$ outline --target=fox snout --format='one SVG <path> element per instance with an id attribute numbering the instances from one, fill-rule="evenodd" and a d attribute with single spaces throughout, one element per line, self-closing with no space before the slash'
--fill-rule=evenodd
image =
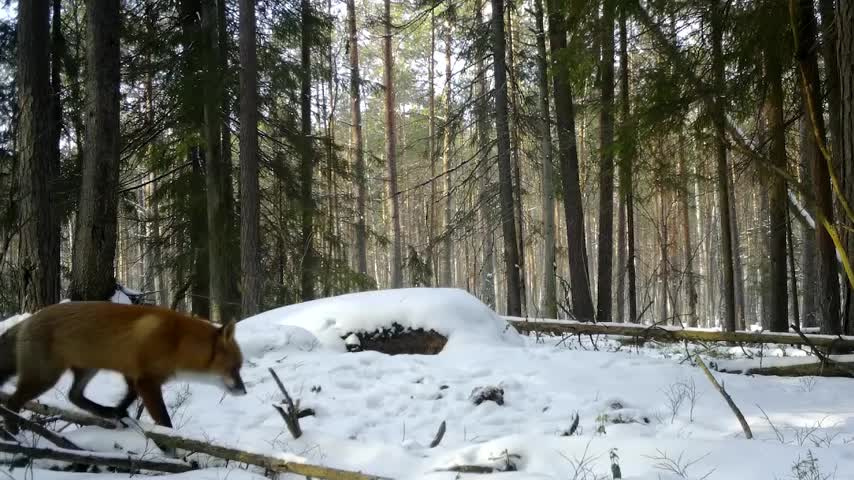
<path id="1" fill-rule="evenodd" d="M 247 394 L 247 390 L 245 385 L 240 375 L 239 371 L 235 371 L 228 375 L 223 377 L 223 381 L 227 391 L 230 395 L 242 396 Z"/>

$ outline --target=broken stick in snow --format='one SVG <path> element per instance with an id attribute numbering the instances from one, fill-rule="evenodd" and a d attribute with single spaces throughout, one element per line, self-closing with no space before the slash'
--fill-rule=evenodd
<path id="1" fill-rule="evenodd" d="M 287 410 L 280 405 L 274 404 L 273 406 L 280 414 L 285 422 L 287 427 L 294 439 L 298 439 L 302 434 L 302 433 L 299 423 L 300 414 L 299 405 L 299 399 L 295 404 L 288 393 L 279 377 L 272 368 L 268 368 L 270 372 L 284 396 L 284 401 L 287 407 Z"/>
<path id="2" fill-rule="evenodd" d="M 737 418 L 741 425 L 747 439 L 752 439 L 752 432 L 743 415 L 734 402 L 731 397 L 717 381 L 702 360 L 698 354 L 695 357 L 698 364 L 704 372 L 706 376 L 717 390 L 723 397 Z"/>
<path id="3" fill-rule="evenodd" d="M 428 447 L 433 448 L 438 446 L 442 439 L 445 433 L 446 429 L 446 423 L 444 420 L 440 425 L 440 426 L 434 438 Z"/>
<path id="4" fill-rule="evenodd" d="M 107 466 L 129 471 L 146 470 L 157 471 L 169 473 L 182 473 L 193 470 L 193 467 L 183 462 L 164 460 L 159 461 L 143 459 L 136 456 L 111 454 L 107 453 L 76 450 L 30 447 L 8 442 L 0 442 L 0 452 L 24 455 L 31 458 L 48 459 L 70 462 L 78 464 Z"/>

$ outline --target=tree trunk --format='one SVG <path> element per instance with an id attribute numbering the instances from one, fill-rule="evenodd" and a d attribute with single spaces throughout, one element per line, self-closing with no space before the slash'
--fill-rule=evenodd
<path id="1" fill-rule="evenodd" d="M 499 185 L 500 191 L 500 216 L 504 241 L 504 253 L 507 297 L 507 316 L 521 316 L 521 294 L 520 271 L 516 234 L 510 144 L 506 58 L 506 43 L 504 23 L 504 0 L 490 0 L 492 9 L 492 33 L 493 61 L 495 90 L 495 120 L 497 136 Z"/>
<path id="2" fill-rule="evenodd" d="M 431 285 L 439 280 L 438 263 L 435 253 L 436 219 L 437 189 L 436 140 L 435 97 L 435 54 L 436 46 L 435 3 L 430 12 L 430 51 L 428 67 L 428 87 L 429 91 L 428 108 L 429 112 L 428 127 L 428 153 L 431 179 L 430 186 L 430 194 L 427 223 L 428 235 L 427 260 L 434 274 Z"/>
<path id="3" fill-rule="evenodd" d="M 834 152 L 846 175 L 845 184 L 845 197 L 850 204 L 854 199 L 854 0 L 837 0 L 836 20 L 838 40 L 837 47 L 837 56 L 839 68 L 839 107 L 840 134 L 838 148 Z M 854 334 L 854 301 L 851 297 L 854 292 L 854 288 L 848 286 L 849 298 L 846 304 L 846 334 Z M 854 261 L 854 235 L 847 233 L 848 238 L 846 252 L 849 261 Z"/>
<path id="4" fill-rule="evenodd" d="M 633 121 L 631 117 L 629 90 L 629 76 L 627 28 L 626 10 L 624 6 L 620 10 L 620 70 L 621 136 L 620 144 L 621 144 L 619 168 L 621 194 L 626 212 L 626 247 L 627 255 L 625 268 L 626 268 L 628 287 L 628 321 L 634 323 L 638 323 L 635 258 L 635 251 L 634 206 L 633 202 L 634 194 L 633 178 L 634 146 L 634 140 Z"/>
<path id="5" fill-rule="evenodd" d="M 301 0 L 300 5 L 301 23 L 301 31 L 300 102 L 300 130 L 301 134 L 300 147 L 300 164 L 299 171 L 300 183 L 302 264 L 301 273 L 301 301 L 313 300 L 315 296 L 315 279 L 317 275 L 316 266 L 314 234 L 314 215 L 316 207 L 313 198 L 314 147 L 312 134 L 311 111 L 311 58 L 313 27 L 313 17 L 311 4 L 309 0 Z"/>
<path id="6" fill-rule="evenodd" d="M 784 177 L 769 171 L 767 175 L 769 190 L 769 228 L 770 288 L 771 294 L 768 314 L 771 331 L 787 332 L 789 327 L 787 285 L 787 274 L 786 225 L 788 213 L 786 187 Z M 769 87 L 765 108 L 765 115 L 771 139 L 769 163 L 782 171 L 786 171 L 787 161 L 785 145 L 784 101 L 782 81 L 782 70 L 779 47 L 781 42 L 774 36 L 765 42 L 765 65 L 766 83 Z M 781 15 L 781 24 L 785 18 Z"/>
<path id="7" fill-rule="evenodd" d="M 686 164 L 684 138 L 680 131 L 680 151 L 678 155 L 678 165 L 679 175 L 683 182 L 680 192 L 680 213 L 683 244 L 683 263 L 685 292 L 688 310 L 688 327 L 698 327 L 697 309 L 698 296 L 694 271 L 694 248 L 691 231 L 691 217 L 690 213 L 692 209 L 691 188 L 691 182 Z"/>
<path id="8" fill-rule="evenodd" d="M 721 257 L 723 269 L 723 289 L 724 303 L 723 328 L 727 331 L 736 331 L 735 282 L 734 278 L 732 237 L 730 216 L 729 171 L 727 156 L 725 96 L 723 91 L 725 86 L 725 67 L 722 48 L 722 40 L 725 23 L 722 0 L 715 0 L 711 18 L 712 44 L 713 81 L 715 89 L 713 104 L 713 124 L 715 140 L 716 166 L 718 191 L 717 191 L 721 230 Z"/>
<path id="9" fill-rule="evenodd" d="M 452 263 L 452 257 L 454 253 L 454 246 L 452 226 L 453 212 L 452 183 L 452 175 L 451 170 L 452 166 L 451 151 L 452 145 L 451 138 L 452 134 L 451 115 L 451 77 L 452 73 L 451 38 L 451 23 L 449 20 L 445 26 L 445 85 L 444 90 L 445 123 L 443 145 L 444 188 L 445 204 L 443 236 L 445 236 L 442 260 L 442 287 L 455 287 Z"/>
<path id="10" fill-rule="evenodd" d="M 522 314 L 526 316 L 527 308 L 527 293 L 526 272 L 524 214 L 522 191 L 522 175 L 521 171 L 519 129 L 520 118 L 518 94 L 517 90 L 512 10 L 507 8 L 507 33 L 508 82 L 507 86 L 510 105 L 509 128 L 511 135 L 511 158 L 513 169 L 514 210 L 518 250 L 519 268 L 520 302 Z"/>
<path id="11" fill-rule="evenodd" d="M 222 126 L 221 103 L 223 88 L 220 47 L 220 40 L 218 35 L 217 0 L 203 0 L 201 6 L 201 26 L 203 34 L 204 76 L 204 87 L 203 124 L 205 147 L 205 159 L 208 237 L 209 318 L 213 323 L 223 323 L 224 317 L 228 263 L 227 247 L 228 243 L 226 223 L 227 219 L 223 176 L 225 172 L 222 157 Z"/>
<path id="12" fill-rule="evenodd" d="M 729 183 L 728 187 L 729 201 L 729 215 L 732 239 L 732 250 L 733 254 L 732 258 L 734 274 L 735 300 L 736 321 L 737 329 L 741 329 L 745 328 L 747 321 L 745 314 L 745 287 L 744 272 L 741 251 L 741 239 L 738 220 L 737 204 L 735 195 L 736 179 L 735 166 L 729 165 Z"/>
<path id="13" fill-rule="evenodd" d="M 390 262 L 391 275 L 390 284 L 391 288 L 399 288 L 403 286 L 402 269 L 402 251 L 400 213 L 398 190 L 397 168 L 396 107 L 393 65 L 391 13 L 390 0 L 385 0 L 383 21 L 384 27 L 383 52 L 385 96 L 386 144 L 386 158 L 389 178 L 388 183 L 388 193 L 391 211 L 392 229 L 392 249 Z"/>
<path id="14" fill-rule="evenodd" d="M 240 226 L 237 220 L 233 178 L 231 125 L 232 95 L 237 93 L 229 90 L 227 81 L 230 77 L 228 61 L 231 48 L 229 44 L 230 37 L 227 27 L 226 0 L 217 0 L 217 26 L 219 50 L 218 60 L 222 79 L 222 87 L 220 93 L 221 117 L 220 128 L 221 150 L 221 167 L 220 182 L 223 201 L 222 208 L 224 221 L 218 235 L 224 236 L 224 258 L 236 259 L 240 257 Z M 223 266 L 223 318 L 227 320 L 239 318 L 241 307 L 240 290 L 241 272 L 237 261 L 224 261 Z"/>
<path id="15" fill-rule="evenodd" d="M 487 52 L 482 42 L 478 42 L 476 48 L 476 66 L 477 76 L 475 84 L 476 93 L 475 110 L 477 129 L 478 167 L 481 179 L 480 183 L 479 200 L 480 205 L 479 214 L 483 230 L 483 235 L 481 244 L 482 252 L 481 284 L 482 296 L 482 301 L 492 309 L 496 309 L 496 293 L 494 259 L 494 222 L 495 218 L 489 193 L 491 183 L 490 154 L 488 107 L 486 80 L 486 69 L 484 65 L 484 58 Z M 475 0 L 475 24 L 479 26 L 483 24 L 481 0 Z"/>
<path id="16" fill-rule="evenodd" d="M 836 23 L 834 4 L 834 0 L 819 0 L 819 9 L 821 20 L 822 55 L 824 63 L 825 85 L 829 118 L 829 130 L 831 142 L 831 150 L 834 157 L 838 160 L 841 148 L 840 140 L 842 136 L 841 123 L 841 100 L 839 87 L 840 75 L 839 59 L 837 49 L 839 28 L 845 28 Z M 837 175 L 841 170 L 849 174 L 853 173 L 844 169 L 844 164 L 836 163 Z"/>
<path id="17" fill-rule="evenodd" d="M 555 251 L 555 222 L 554 207 L 555 203 L 554 170 L 552 162 L 552 146 L 548 78 L 548 61 L 545 40 L 543 0 L 535 0 L 536 39 L 538 56 L 537 58 L 538 102 L 540 117 L 540 140 L 541 160 L 543 164 L 543 228 L 544 232 L 543 281 L 542 300 L 541 304 L 542 314 L 545 318 L 558 318 L 557 301 Z"/>
<path id="18" fill-rule="evenodd" d="M 818 327 L 818 318 L 816 302 L 817 284 L 816 239 L 816 230 L 805 222 L 801 226 L 801 267 L 803 280 L 801 289 L 803 300 L 803 309 L 801 313 L 803 327 Z M 802 98 L 801 107 L 801 118 L 799 124 L 799 166 L 801 183 L 809 188 L 812 183 L 811 167 L 815 161 L 813 157 L 818 154 L 817 149 L 809 146 L 813 144 L 812 138 L 811 125 L 806 112 L 806 103 Z M 815 219 L 815 205 L 809 200 L 807 195 L 802 195 L 802 200 Z"/>
<path id="19" fill-rule="evenodd" d="M 579 319 L 587 321 L 593 320 L 594 312 L 587 268 L 586 240 L 579 175 L 577 147 L 575 135 L 575 115 L 571 84 L 569 78 L 569 66 L 562 62 L 555 66 L 553 84 L 556 114 L 561 175 L 563 184 L 570 276 L 570 285 L 572 296 L 574 314 Z M 567 47 L 566 24 L 559 0 L 548 0 L 548 15 L 550 46 L 553 59 L 563 58 Z"/>
<path id="20" fill-rule="evenodd" d="M 354 169 L 357 193 L 356 246 L 357 270 L 362 276 L 367 276 L 367 239 L 366 216 L 366 170 L 362 129 L 361 106 L 361 79 L 359 61 L 358 32 L 356 23 L 355 0 L 347 0 L 347 10 L 349 45 L 351 117 L 351 142 L 354 154 Z"/>
<path id="21" fill-rule="evenodd" d="M 243 318 L 257 314 L 260 310 L 262 291 L 262 275 L 260 261 L 260 214 L 258 144 L 258 104 L 255 1 L 251 0 L 240 0 L 239 7 L 240 102 L 240 159 L 241 233 L 240 237 L 241 263 L 241 305 Z"/>
<path id="22" fill-rule="evenodd" d="M 72 276 L 69 295 L 72 300 L 108 300 L 115 291 L 114 263 L 116 251 L 118 187 L 120 156 L 120 48 L 121 16 L 119 0 L 91 0 L 87 6 L 87 66 L 86 73 L 87 104 L 86 145 L 82 170 L 81 194 L 75 229 Z"/>
<path id="23" fill-rule="evenodd" d="M 598 265 L 597 311 L 596 320 L 600 322 L 612 322 L 612 267 L 613 263 L 614 165 L 614 14 L 615 0 L 603 0 L 603 11 L 601 21 L 601 50 L 602 54 L 600 71 L 601 81 L 600 147 L 599 208 Z"/>
<path id="24" fill-rule="evenodd" d="M 66 46 L 65 39 L 62 32 L 61 0 L 52 1 L 51 61 L 51 112 L 52 110 L 50 164 L 48 190 L 52 205 L 56 205 L 60 201 L 57 183 L 61 178 L 61 155 L 60 151 L 63 122 L 63 111 L 61 70 L 64 68 L 62 58 L 65 54 Z M 55 301 L 59 301 L 61 294 L 61 269 L 62 215 L 58 209 L 50 208 L 50 232 L 49 243 L 50 247 L 48 257 L 50 282 L 48 289 L 51 295 L 55 295 Z"/>
<path id="25" fill-rule="evenodd" d="M 19 155 L 17 165 L 18 207 L 20 280 L 20 307 L 22 312 L 32 312 L 59 301 L 59 275 L 58 236 L 54 237 L 55 217 L 51 203 L 51 187 L 59 154 L 58 147 L 59 126 L 56 122 L 53 102 L 59 98 L 59 91 L 51 92 L 51 49 L 49 32 L 51 17 L 50 0 L 35 0 L 21 3 L 18 9 L 17 47 L 17 95 L 19 118 L 17 130 Z"/>
<path id="26" fill-rule="evenodd" d="M 820 91 L 821 86 L 815 49 L 816 39 L 816 21 L 812 2 L 808 0 L 790 0 L 790 13 L 793 17 L 796 25 L 795 34 L 799 64 L 799 77 L 811 133 L 809 142 L 805 147 L 815 150 L 811 170 L 816 206 L 816 220 L 817 274 L 816 291 L 817 313 L 822 333 L 836 334 L 841 332 L 841 323 L 839 319 L 839 291 L 836 267 L 836 251 L 831 237 L 821 223 L 822 219 L 833 225 L 833 202 L 828 165 L 823 152 L 825 140 L 825 130 Z"/>

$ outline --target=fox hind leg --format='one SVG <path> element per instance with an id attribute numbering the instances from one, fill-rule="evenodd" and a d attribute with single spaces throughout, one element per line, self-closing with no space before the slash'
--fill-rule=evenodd
<path id="1" fill-rule="evenodd" d="M 134 386 L 134 382 L 128 377 L 124 377 L 127 387 L 127 391 L 125 395 L 119 403 L 115 407 L 117 413 L 121 414 L 121 418 L 130 417 L 127 410 L 134 401 L 138 398 L 138 394 Z"/>
<path id="2" fill-rule="evenodd" d="M 126 414 L 126 407 L 121 409 L 117 407 L 108 407 L 95 402 L 87 398 L 84 394 L 85 388 L 98 372 L 96 369 L 90 369 L 72 368 L 74 379 L 69 394 L 69 400 L 76 406 L 97 416 L 114 419 L 123 418 Z"/>

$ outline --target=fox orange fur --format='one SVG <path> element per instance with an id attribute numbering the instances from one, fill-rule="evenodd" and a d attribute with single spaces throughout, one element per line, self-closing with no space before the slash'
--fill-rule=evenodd
<path id="1" fill-rule="evenodd" d="M 171 428 L 172 424 L 162 396 L 161 385 L 179 373 L 203 374 L 218 379 L 228 392 L 235 395 L 246 395 L 246 389 L 240 374 L 243 361 L 242 353 L 234 337 L 234 321 L 219 327 L 207 321 L 163 308 L 143 305 L 129 305 L 106 302 L 68 302 L 45 307 L 0 335 L 0 387 L 14 375 L 18 376 L 17 388 L 7 402 L 7 408 L 17 413 L 26 402 L 36 398 L 54 386 L 65 371 L 71 370 L 74 378 L 68 397 L 74 405 L 98 416 L 119 419 L 127 416 L 127 408 L 139 396 L 156 424 Z M 99 370 L 111 370 L 123 375 L 129 389 L 124 397 L 115 408 L 101 405 L 85 397 L 84 389 Z M 13 419 L 7 417 L 7 424 L 14 432 L 18 429 Z"/>

